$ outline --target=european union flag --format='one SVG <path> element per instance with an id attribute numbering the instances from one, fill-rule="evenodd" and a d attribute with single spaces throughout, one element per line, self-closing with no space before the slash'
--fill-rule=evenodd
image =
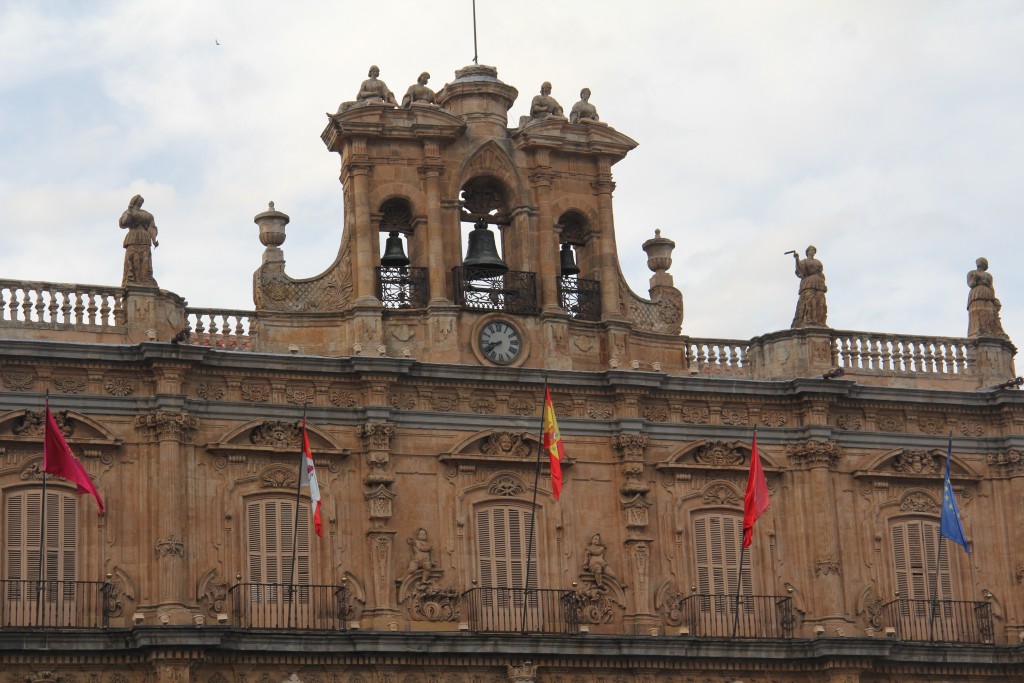
<path id="1" fill-rule="evenodd" d="M 961 545 L 969 555 L 970 552 L 961 521 L 954 493 L 950 481 L 950 470 L 952 439 L 950 434 L 943 490 L 943 496 L 940 523 L 940 536 Z"/>

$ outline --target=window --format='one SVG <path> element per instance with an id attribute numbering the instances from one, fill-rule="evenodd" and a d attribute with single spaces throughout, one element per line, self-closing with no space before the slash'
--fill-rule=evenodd
<path id="1" fill-rule="evenodd" d="M 26 599 L 35 599 L 37 586 L 29 586 L 28 582 L 38 581 L 40 577 L 40 536 L 42 517 L 42 489 L 23 489 L 10 492 L 5 496 L 4 553 L 4 578 L 9 580 L 6 598 L 10 600 L 21 599 L 24 592 Z M 55 582 L 73 582 L 77 580 L 76 559 L 78 541 L 77 532 L 77 497 L 71 492 L 50 489 L 46 493 L 46 519 L 44 563 L 44 578 L 48 583 L 46 587 L 46 599 L 52 602 L 58 600 L 58 591 L 63 590 L 65 598 L 72 598 L 74 590 L 74 583 L 59 584 Z"/>
<path id="2" fill-rule="evenodd" d="M 254 601 L 262 600 L 264 593 L 259 584 L 264 586 L 268 600 L 277 595 L 282 585 L 310 585 L 309 501 L 305 498 L 299 505 L 298 534 L 294 548 L 295 556 L 294 579 L 292 569 L 293 541 L 296 528 L 295 519 L 296 500 L 265 498 L 246 502 L 247 530 L 247 550 L 248 576 Z"/>
<path id="3" fill-rule="evenodd" d="M 693 534 L 694 538 L 698 593 L 716 595 L 731 594 L 735 595 L 742 538 L 742 517 L 735 514 L 716 512 L 699 514 L 693 517 Z M 747 595 L 753 593 L 750 565 L 745 561 L 741 593 Z M 716 605 L 726 606 L 723 601 L 716 601 Z"/>
<path id="4" fill-rule="evenodd" d="M 528 508 L 508 506 L 489 506 L 476 509 L 476 520 L 478 543 L 478 560 L 479 582 L 482 587 L 509 589 L 520 589 L 524 587 L 526 559 L 529 550 L 530 512 Z M 537 548 L 534 540 L 530 562 L 530 582 L 528 588 L 537 588 Z"/>
<path id="5" fill-rule="evenodd" d="M 935 521 L 918 519 L 893 522 L 891 526 L 893 558 L 897 588 L 901 598 L 912 600 L 928 600 L 933 598 L 943 600 L 953 599 L 952 592 L 953 583 L 950 567 L 948 547 L 944 550 L 937 576 L 939 524 Z"/>

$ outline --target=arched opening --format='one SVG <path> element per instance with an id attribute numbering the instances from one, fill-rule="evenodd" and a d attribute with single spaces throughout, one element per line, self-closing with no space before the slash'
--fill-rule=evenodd
<path id="1" fill-rule="evenodd" d="M 380 263 L 377 269 L 377 297 L 386 308 L 399 309 L 425 308 L 428 296 L 427 269 L 413 264 L 419 264 L 425 253 L 414 227 L 414 221 L 411 204 L 404 198 L 394 196 L 383 203 L 374 218 L 378 226 L 379 237 Z"/>
<path id="2" fill-rule="evenodd" d="M 591 236 L 588 221 L 583 214 L 575 210 L 570 210 L 563 213 L 558 220 L 560 251 L 559 275 L 557 281 L 559 304 L 573 318 L 596 321 L 601 317 L 600 283 L 595 279 L 587 279 L 586 275 L 590 268 L 590 255 L 588 251 Z"/>

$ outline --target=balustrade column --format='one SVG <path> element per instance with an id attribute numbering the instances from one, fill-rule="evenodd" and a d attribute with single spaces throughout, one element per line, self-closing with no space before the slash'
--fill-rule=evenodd
<path id="1" fill-rule="evenodd" d="M 809 624 L 821 624 L 828 631 L 851 623 L 845 605 L 842 574 L 843 568 L 839 545 L 840 532 L 836 506 L 836 497 L 832 485 L 832 474 L 841 456 L 841 448 L 833 442 L 819 441 L 808 441 L 788 446 L 787 452 L 795 470 L 793 474 L 795 485 L 793 489 L 802 518 L 813 523 L 815 533 L 806 535 L 808 545 L 803 548 L 803 554 L 810 565 L 804 575 L 809 577 L 812 587 L 813 603 L 805 621 Z"/>

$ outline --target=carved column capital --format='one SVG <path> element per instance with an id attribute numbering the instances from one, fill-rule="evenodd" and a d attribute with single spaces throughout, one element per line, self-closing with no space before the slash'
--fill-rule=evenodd
<path id="1" fill-rule="evenodd" d="M 368 422 L 359 426 L 358 430 L 358 434 L 363 441 L 366 451 L 384 450 L 390 450 L 391 442 L 395 432 L 395 428 L 394 424 L 385 422 Z"/>
<path id="2" fill-rule="evenodd" d="M 135 422 L 135 426 L 147 439 L 161 441 L 177 441 L 183 443 L 191 443 L 199 426 L 199 420 L 190 416 L 185 412 L 158 411 L 144 415 L 138 415 Z"/>
<path id="3" fill-rule="evenodd" d="M 837 443 L 829 441 L 816 441 L 812 440 L 788 445 L 786 450 L 791 462 L 798 467 L 806 469 L 821 468 L 834 469 L 842 454 L 842 449 Z"/>
<path id="4" fill-rule="evenodd" d="M 628 460 L 643 460 L 649 441 L 648 435 L 640 433 L 623 433 L 613 437 L 613 445 L 623 459 Z"/>
<path id="5" fill-rule="evenodd" d="M 1016 449 L 1010 449 L 988 456 L 988 463 L 995 475 L 1007 477 L 1018 477 L 1024 475 L 1024 452 Z"/>

